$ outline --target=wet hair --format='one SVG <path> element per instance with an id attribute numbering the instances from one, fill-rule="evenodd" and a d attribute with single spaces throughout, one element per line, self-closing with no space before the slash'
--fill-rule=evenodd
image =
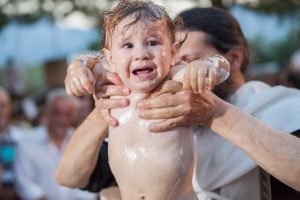
<path id="1" fill-rule="evenodd" d="M 148 22 L 154 22 L 160 20 L 165 20 L 170 33 L 171 41 L 175 43 L 175 33 L 181 26 L 181 19 L 172 20 L 166 11 L 164 7 L 157 5 L 150 1 L 136 0 L 121 0 L 118 5 L 108 12 L 104 13 L 103 21 L 102 23 L 104 39 L 103 44 L 103 48 L 109 48 L 108 42 L 110 37 L 118 24 L 124 19 L 129 16 L 133 16 L 132 22 L 126 25 L 126 28 L 128 28 L 133 25 L 134 25 L 142 20 L 147 23 Z"/>
<path id="2" fill-rule="evenodd" d="M 244 53 L 244 59 L 242 63 L 241 70 L 243 74 L 246 74 L 247 69 L 251 64 L 251 53 L 248 45 L 243 33 L 237 20 L 228 12 L 224 10 L 213 7 L 208 8 L 194 8 L 180 13 L 178 17 L 182 18 L 183 26 L 183 30 L 192 31 L 202 31 L 206 33 L 205 40 L 206 43 L 213 46 L 215 48 L 221 53 L 226 53 L 234 47 L 241 47 Z"/>

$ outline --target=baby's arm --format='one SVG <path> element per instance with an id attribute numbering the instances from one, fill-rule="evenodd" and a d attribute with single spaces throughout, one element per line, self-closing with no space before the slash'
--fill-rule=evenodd
<path id="1" fill-rule="evenodd" d="M 170 73 L 171 79 L 180 82 L 184 84 L 184 89 L 191 90 L 195 93 L 200 93 L 207 89 L 212 89 L 216 85 L 224 81 L 228 78 L 230 69 L 230 63 L 222 56 L 217 54 L 215 55 L 209 56 L 205 58 L 200 60 L 196 60 L 189 63 L 181 62 L 175 66 L 171 68 Z"/>
<path id="2" fill-rule="evenodd" d="M 120 78 L 116 74 L 109 72 L 109 66 L 104 57 L 103 53 L 100 52 L 96 54 L 87 54 L 76 57 L 68 67 L 67 74 L 65 81 L 66 90 L 69 95 L 73 95 L 80 96 L 88 93 L 89 94 L 93 93 L 93 98 L 94 98 L 96 107 L 101 110 L 102 118 L 107 121 L 107 123 L 113 126 L 117 126 L 118 122 L 112 115 L 111 117 L 110 109 L 119 108 L 125 107 L 129 105 L 129 100 L 125 98 L 113 99 L 105 99 L 102 97 L 117 96 L 126 96 L 130 94 L 130 90 L 124 87 Z M 105 87 L 105 91 L 101 90 Z"/>
<path id="3" fill-rule="evenodd" d="M 95 77 L 98 75 L 103 67 L 101 54 L 96 53 L 92 53 L 90 54 L 81 55 L 75 58 L 72 63 L 68 66 L 66 79 L 65 80 L 65 84 L 66 90 L 69 95 L 73 95 L 80 96 L 86 94 L 90 94 L 94 92 Z"/>

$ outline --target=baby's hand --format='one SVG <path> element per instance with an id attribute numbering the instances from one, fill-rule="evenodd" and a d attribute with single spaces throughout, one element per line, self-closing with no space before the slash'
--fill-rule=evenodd
<path id="1" fill-rule="evenodd" d="M 65 80 L 65 84 L 66 90 L 69 95 L 73 95 L 80 96 L 86 94 L 90 94 L 94 92 L 95 79 L 91 71 L 94 68 L 95 64 L 100 62 L 99 54 L 91 53 L 92 54 L 81 55 L 75 58 L 69 66 L 68 66 L 66 79 Z"/>
<path id="2" fill-rule="evenodd" d="M 204 92 L 205 88 L 210 90 L 214 88 L 214 86 L 224 81 L 228 78 L 230 69 L 230 66 L 227 60 L 223 57 L 219 55 L 215 55 L 213 56 L 208 57 L 204 60 L 196 60 L 191 62 L 187 65 L 186 70 L 184 77 L 183 86 L 185 90 L 191 90 L 196 94 Z"/>
<path id="3" fill-rule="evenodd" d="M 93 93 L 94 89 L 95 80 L 89 68 L 77 68 L 77 69 L 69 70 L 68 68 L 67 73 L 67 75 L 65 80 L 65 84 L 66 90 L 69 95 L 80 96 L 84 95 L 85 94 L 89 94 Z"/>

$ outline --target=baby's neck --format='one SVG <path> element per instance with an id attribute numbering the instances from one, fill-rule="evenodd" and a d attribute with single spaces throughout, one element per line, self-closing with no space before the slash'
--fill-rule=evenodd
<path id="1" fill-rule="evenodd" d="M 131 99 L 136 101 L 148 98 L 149 96 L 150 98 L 151 93 L 149 92 L 145 92 L 131 91 L 130 97 Z"/>

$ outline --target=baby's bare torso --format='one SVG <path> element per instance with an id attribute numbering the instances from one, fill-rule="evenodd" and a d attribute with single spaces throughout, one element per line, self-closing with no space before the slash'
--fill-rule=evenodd
<path id="1" fill-rule="evenodd" d="M 136 106 L 137 101 L 144 98 L 148 98 L 146 94 L 133 94 L 129 96 L 130 101 L 130 105 L 125 108 L 112 110 L 112 115 L 119 120 L 119 127 L 109 127 L 109 163 L 112 171 L 118 183 L 123 200 L 197 200 L 196 195 L 193 191 L 192 187 L 193 159 L 193 135 L 189 128 L 177 128 L 167 132 L 161 133 L 153 133 L 148 130 L 148 125 L 155 121 L 143 120 L 138 117 L 138 111 Z"/>

